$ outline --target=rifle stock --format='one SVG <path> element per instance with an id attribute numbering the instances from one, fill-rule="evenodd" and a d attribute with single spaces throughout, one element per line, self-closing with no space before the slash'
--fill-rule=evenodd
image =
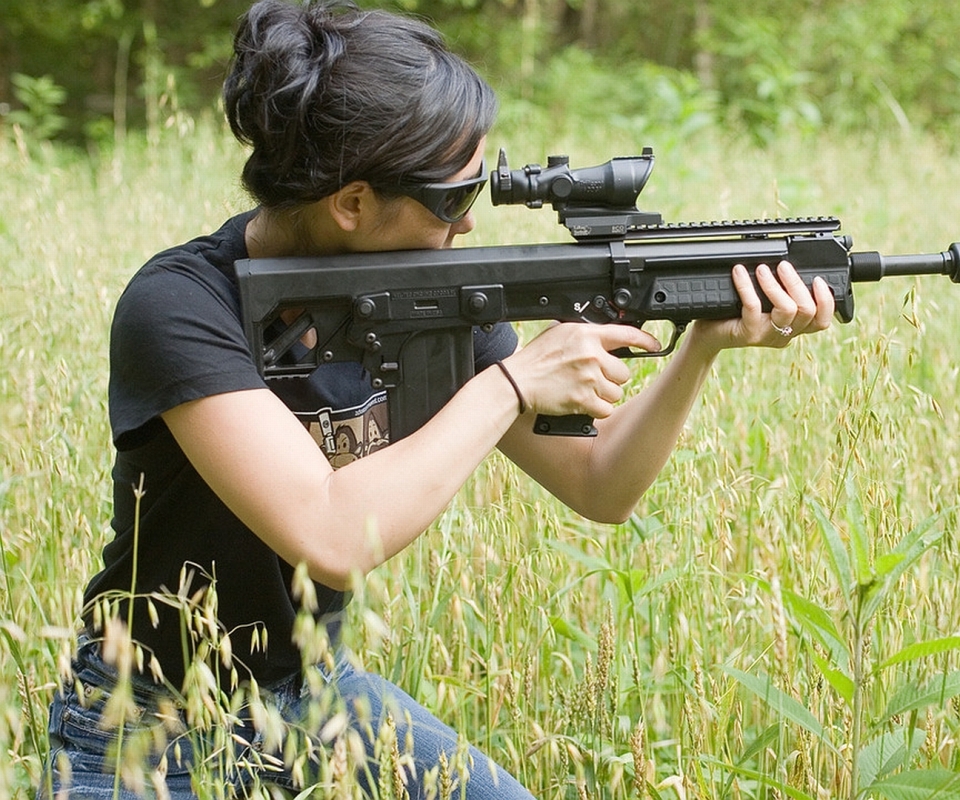
<path id="1" fill-rule="evenodd" d="M 373 387 L 386 389 L 392 441 L 398 440 L 420 427 L 442 407 L 473 374 L 473 330 L 502 322 L 548 320 L 643 326 L 646 321 L 663 320 L 674 324 L 674 333 L 666 348 L 658 353 L 626 352 L 618 356 L 663 356 L 672 352 L 686 325 L 695 320 L 739 317 L 742 308 L 730 274 L 734 265 L 743 263 L 752 273 L 758 265 L 790 261 L 808 287 L 818 275 L 828 283 L 836 300 L 838 319 L 849 323 L 855 314 L 852 284 L 895 275 L 942 274 L 960 283 L 960 243 L 936 254 L 887 256 L 874 252 L 853 253 L 851 238 L 839 234 L 840 220 L 828 217 L 758 221 L 662 224 L 632 207 L 627 223 L 617 222 L 621 208 L 611 210 L 591 197 L 590 208 L 562 206 L 561 215 L 579 241 L 572 244 L 536 244 L 352 254 L 311 258 L 244 259 L 236 263 L 245 329 L 258 368 L 268 381 L 307 375 L 323 363 L 358 360 L 370 374 Z M 595 432 L 588 416 L 537 418 L 536 432 L 559 435 L 590 435 Z M 311 329 L 317 337 L 313 348 L 293 347 Z M 602 233 L 596 235 L 590 220 L 603 217 Z M 282 314 L 296 319 L 285 326 L 277 324 Z M 500 182 L 507 172 L 501 155 Z"/>

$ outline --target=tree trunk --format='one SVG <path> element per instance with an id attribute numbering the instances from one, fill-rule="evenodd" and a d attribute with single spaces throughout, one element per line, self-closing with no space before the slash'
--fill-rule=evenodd
<path id="1" fill-rule="evenodd" d="M 713 54 L 705 48 L 704 43 L 707 39 L 713 23 L 713 17 L 710 5 L 710 0 L 696 0 L 694 12 L 694 39 L 697 49 L 694 59 L 694 66 L 701 85 L 708 89 L 715 87 L 714 64 Z"/>
<path id="2" fill-rule="evenodd" d="M 579 41 L 588 47 L 593 47 L 600 43 L 597 40 L 597 32 L 598 0 L 583 0 L 581 7 Z"/>
<path id="3" fill-rule="evenodd" d="M 540 15 L 539 0 L 524 0 L 523 7 L 520 65 L 521 91 L 523 97 L 529 99 L 531 95 L 531 82 L 536 69 L 537 46 L 540 22 Z"/>

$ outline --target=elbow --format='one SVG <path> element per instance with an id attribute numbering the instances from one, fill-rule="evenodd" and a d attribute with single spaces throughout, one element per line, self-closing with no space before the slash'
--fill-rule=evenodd
<path id="1" fill-rule="evenodd" d="M 571 510 L 588 520 L 602 524 L 620 524 L 627 521 L 632 515 L 639 500 L 639 495 L 629 494 L 621 498 L 599 489 L 594 491 L 585 489 L 574 492 L 553 492 L 554 496 Z"/>
<path id="2" fill-rule="evenodd" d="M 356 590 L 363 582 L 367 573 L 377 566 L 379 562 L 368 549 L 350 546 L 345 542 L 330 542 L 327 546 L 315 548 L 307 556 L 305 565 L 309 576 L 313 581 L 336 591 L 346 592 Z"/>
<path id="3" fill-rule="evenodd" d="M 638 499 L 634 498 L 620 502 L 607 498 L 595 497 L 585 502 L 569 506 L 575 511 L 585 518 L 593 522 L 601 524 L 622 524 L 629 520 L 634 512 Z"/>
<path id="4" fill-rule="evenodd" d="M 584 511 L 579 512 L 584 516 L 597 523 L 618 525 L 627 522 L 635 512 L 639 501 L 650 486 L 650 482 L 642 482 L 616 487 L 596 487 L 583 497 Z"/>
<path id="5" fill-rule="evenodd" d="M 610 524 L 623 524 L 627 522 L 632 515 L 636 505 L 633 505 L 619 513 L 610 516 L 610 518 L 606 521 Z"/>
<path id="6" fill-rule="evenodd" d="M 329 559 L 318 561 L 305 562 L 307 574 L 312 581 L 335 591 L 342 592 L 355 591 L 363 582 L 366 572 L 357 565 L 343 561 L 337 561 Z"/>
<path id="7" fill-rule="evenodd" d="M 311 580 L 318 584 L 338 592 L 348 592 L 351 588 L 351 581 L 350 574 L 329 569 L 327 565 L 315 566 L 308 566 L 307 571 Z"/>
<path id="8" fill-rule="evenodd" d="M 366 575 L 385 560 L 385 550 L 379 539 L 368 530 L 359 531 L 347 521 L 329 525 L 309 525 L 292 539 L 295 543 L 292 549 L 293 563 L 302 562 L 307 574 L 312 581 L 334 590 L 345 592 L 352 591 L 362 585 Z"/>
<path id="9" fill-rule="evenodd" d="M 621 509 L 606 507 L 587 513 L 581 514 L 595 523 L 617 525 L 625 523 L 632 515 L 635 506 L 630 506 L 629 508 Z"/>
<path id="10" fill-rule="evenodd" d="M 333 590 L 343 592 L 350 591 L 362 583 L 365 575 L 376 565 L 368 562 L 362 549 L 349 546 L 346 536 L 339 541 L 329 539 L 311 532 L 298 540 L 298 545 L 275 549 L 277 553 L 285 562 L 297 567 L 297 572 L 311 581 Z"/>

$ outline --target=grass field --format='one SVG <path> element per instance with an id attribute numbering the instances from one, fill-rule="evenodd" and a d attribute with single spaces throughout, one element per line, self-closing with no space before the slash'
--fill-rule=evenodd
<path id="1" fill-rule="evenodd" d="M 354 605 L 348 640 L 366 666 L 392 678 L 515 773 L 541 798 L 960 798 L 960 608 L 957 542 L 960 288 L 941 276 L 857 286 L 857 319 L 780 350 L 723 353 L 671 461 L 627 524 L 592 525 L 563 508 L 494 454 L 417 544 L 372 575 Z M 114 301 L 133 270 L 157 249 L 211 229 L 247 203 L 235 180 L 242 154 L 214 124 L 182 122 L 150 147 L 131 141 L 123 152 L 84 158 L 0 138 L 0 566 L 0 797 L 31 797 L 46 747 L 46 708 L 69 657 L 84 583 L 98 569 L 101 547 L 109 540 L 111 451 L 106 416 L 107 330 Z M 837 214 L 859 248 L 891 253 L 940 251 L 960 235 L 960 158 L 925 139 L 783 141 L 761 151 L 706 132 L 686 139 L 630 141 L 615 131 L 552 139 L 503 130 L 491 136 L 491 147 L 506 144 L 514 167 L 565 150 L 576 167 L 654 145 L 659 161 L 641 202 L 670 221 Z M 552 212 L 492 208 L 481 200 L 474 244 L 564 239 Z M 635 367 L 638 388 L 661 366 L 650 360 Z"/>

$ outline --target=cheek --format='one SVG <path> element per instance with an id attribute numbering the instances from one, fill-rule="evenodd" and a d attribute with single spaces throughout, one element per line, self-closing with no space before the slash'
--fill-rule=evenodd
<path id="1" fill-rule="evenodd" d="M 403 248 L 410 249 L 428 249 L 441 247 L 451 239 L 450 225 L 441 221 L 430 212 L 414 201 L 411 201 L 415 208 L 407 208 L 394 219 L 392 237 L 401 243 Z"/>

